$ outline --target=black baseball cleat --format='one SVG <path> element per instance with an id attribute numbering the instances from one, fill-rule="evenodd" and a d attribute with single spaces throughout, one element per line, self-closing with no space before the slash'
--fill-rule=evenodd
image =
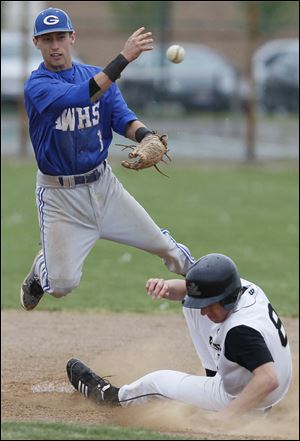
<path id="1" fill-rule="evenodd" d="M 91 400 L 98 404 L 103 405 L 118 406 L 119 404 L 118 394 L 119 388 L 113 386 L 103 378 L 102 378 L 97 375 L 83 363 L 79 360 L 73 358 L 68 361 L 66 368 L 69 380 L 75 389 Z"/>
<path id="2" fill-rule="evenodd" d="M 30 271 L 24 280 L 21 286 L 20 293 L 20 302 L 22 306 L 25 310 L 31 310 L 35 308 L 43 296 L 44 292 L 41 286 L 38 278 L 35 273 L 35 268 L 37 260 L 40 256 L 42 252 L 41 250 L 35 258 L 32 266 Z"/>

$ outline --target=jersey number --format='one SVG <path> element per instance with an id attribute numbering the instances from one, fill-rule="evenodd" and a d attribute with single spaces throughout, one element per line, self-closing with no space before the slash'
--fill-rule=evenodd
<path id="1" fill-rule="evenodd" d="M 102 152 L 104 148 L 103 143 L 101 132 L 99 129 L 97 133 L 99 140 L 100 148 L 100 152 Z"/>
<path id="2" fill-rule="evenodd" d="M 269 315 L 271 320 L 275 327 L 278 331 L 279 336 L 282 346 L 284 347 L 286 346 L 288 341 L 287 336 L 287 335 L 280 319 L 274 310 L 271 304 L 269 302 L 268 307 Z"/>

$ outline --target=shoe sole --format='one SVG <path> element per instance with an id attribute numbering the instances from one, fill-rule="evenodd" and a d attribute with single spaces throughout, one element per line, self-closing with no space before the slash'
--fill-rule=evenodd
<path id="1" fill-rule="evenodd" d="M 98 405 L 105 406 L 113 406 L 117 404 L 110 400 L 104 400 L 104 393 L 108 388 L 113 387 L 108 383 L 105 384 L 105 380 L 96 374 L 87 366 L 83 362 L 78 359 L 72 358 L 68 362 L 66 367 L 68 378 L 73 387 L 80 393 L 87 398 L 93 401 Z M 93 381 L 100 383 L 98 384 L 104 383 L 99 391 L 96 385 L 92 386 L 88 386 L 82 378 L 83 376 L 83 372 L 91 376 Z M 79 370 L 81 370 L 81 376 L 79 373 L 78 378 L 73 379 L 73 369 L 77 366 L 75 365 L 79 365 Z M 117 388 L 114 389 L 118 390 Z"/>
<path id="2" fill-rule="evenodd" d="M 67 364 L 67 373 L 69 380 L 75 389 L 82 393 L 83 395 L 87 396 L 87 387 L 83 382 L 83 381 L 80 377 L 83 373 L 91 375 L 92 377 L 96 377 L 100 379 L 92 370 L 81 361 L 78 359 L 70 359 Z M 73 370 L 77 364 L 78 366 L 79 364 L 79 370 L 81 371 L 81 375 L 79 375 L 77 387 L 74 385 L 73 378 Z"/>
<path id="3" fill-rule="evenodd" d="M 36 263 L 37 258 L 44 252 L 41 249 L 35 257 L 32 266 L 30 270 L 24 279 L 21 285 L 20 292 L 20 302 L 22 307 L 27 311 L 34 309 L 37 305 L 37 304 L 35 305 L 31 308 L 29 308 L 24 305 L 23 296 L 24 296 L 23 285 L 24 285 L 27 278 L 28 278 L 32 271 Z"/>
<path id="4" fill-rule="evenodd" d="M 90 371 L 90 369 L 83 363 L 80 360 L 76 359 L 70 359 L 67 364 L 67 373 L 69 380 L 72 385 L 76 390 L 87 398 L 89 397 L 88 387 L 87 385 L 83 383 L 81 379 L 78 379 L 77 385 L 76 387 L 76 382 L 73 382 L 73 377 L 72 372 L 74 368 L 77 364 L 81 365 L 81 370 L 85 369 L 86 371 Z"/>
<path id="5" fill-rule="evenodd" d="M 72 379 L 72 370 L 76 364 L 81 363 L 83 363 L 80 360 L 76 359 L 70 359 L 67 364 L 67 366 L 66 368 L 69 380 L 73 386 Z"/>

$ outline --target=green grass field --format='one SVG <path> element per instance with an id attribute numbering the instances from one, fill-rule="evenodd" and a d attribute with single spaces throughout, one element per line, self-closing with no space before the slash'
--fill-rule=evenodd
<path id="1" fill-rule="evenodd" d="M 112 167 L 124 185 L 152 216 L 159 226 L 167 228 L 177 240 L 188 246 L 195 257 L 212 252 L 228 254 L 237 262 L 242 277 L 257 283 L 264 289 L 278 313 L 294 317 L 298 316 L 298 172 L 295 167 L 202 166 L 201 162 L 181 167 L 174 165 L 168 169 L 170 180 L 151 170 L 137 173 L 126 170 L 118 165 Z M 87 258 L 81 283 L 73 293 L 62 299 L 44 298 L 38 308 L 54 310 L 63 309 L 86 311 L 132 311 L 148 313 L 160 313 L 162 304 L 171 312 L 180 312 L 181 306 L 175 302 L 153 302 L 145 293 L 144 284 L 148 277 L 157 276 L 166 278 L 173 277 L 157 257 L 129 247 L 100 240 Z M 34 195 L 36 166 L 29 162 L 2 163 L 2 308 L 19 308 L 19 286 L 30 267 L 34 256 L 39 249 L 39 234 Z M 3 422 L 1 439 L 189 439 L 166 436 L 147 431 L 115 427 L 86 426 L 45 423 L 25 423 Z"/>
<path id="2" fill-rule="evenodd" d="M 217 168 L 203 167 L 196 164 L 180 168 L 175 166 L 169 167 L 170 179 L 165 178 L 152 170 L 141 172 L 128 171 L 116 165 L 112 168 L 125 186 L 147 210 L 160 227 L 168 228 L 177 241 L 186 244 L 196 258 L 207 253 L 216 252 L 227 254 L 237 262 L 242 277 L 257 283 L 265 290 L 275 308 L 283 315 L 298 315 L 298 172 L 294 169 L 282 169 L 243 167 Z M 159 311 L 161 303 L 151 302 L 145 293 L 144 284 L 147 278 L 155 276 L 168 278 L 172 276 L 157 257 L 133 248 L 103 240 L 98 243 L 87 258 L 80 286 L 70 295 L 62 299 L 44 298 L 39 309 L 63 309 L 127 311 L 149 312 Z M 34 195 L 36 167 L 31 163 L 2 164 L 2 308 L 19 308 L 19 286 L 30 267 L 35 254 L 39 249 L 39 234 Z M 180 310 L 176 302 L 168 302 L 168 311 Z"/>
<path id="3" fill-rule="evenodd" d="M 194 439 L 189 437 L 173 436 L 142 429 L 135 429 L 116 426 L 103 426 L 71 424 L 55 423 L 21 423 L 17 424 L 13 422 L 3 422 L 1 426 L 1 440 L 101 440 L 183 440 Z"/>

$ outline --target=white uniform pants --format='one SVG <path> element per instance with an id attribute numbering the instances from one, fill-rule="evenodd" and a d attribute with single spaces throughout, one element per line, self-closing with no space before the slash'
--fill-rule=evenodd
<path id="1" fill-rule="evenodd" d="M 224 390 L 221 378 L 217 373 L 215 377 L 196 376 L 177 371 L 167 370 L 160 370 L 148 374 L 142 377 L 131 384 L 122 386 L 119 391 L 119 399 L 122 406 L 127 406 L 145 403 L 152 399 L 162 398 L 166 398 L 180 401 L 184 403 L 194 405 L 207 410 L 216 411 L 220 410 L 228 404 L 232 399 Z"/>
<path id="2" fill-rule="evenodd" d="M 184 276 L 194 261 L 187 248 L 175 241 L 166 230 L 161 230 L 143 208 L 123 187 L 113 173 L 110 166 L 101 164 L 98 168 L 101 173 L 100 178 L 93 183 L 73 186 L 69 188 L 61 187 L 57 177 L 47 176 L 38 171 L 36 195 L 43 252 L 37 261 L 36 270 L 40 278 L 43 290 L 57 297 L 65 295 L 72 291 L 80 282 L 84 261 L 98 239 L 106 239 L 138 248 L 161 257 L 170 271 Z"/>
<path id="3" fill-rule="evenodd" d="M 119 398 L 122 406 L 128 406 L 147 402 L 152 399 L 166 398 L 183 402 L 187 404 L 195 405 L 203 409 L 213 411 L 217 411 L 223 408 L 233 399 L 225 392 L 221 378 L 218 373 L 213 377 L 191 375 L 183 372 L 168 370 L 160 370 L 148 374 L 142 377 L 131 384 L 122 386 L 119 391 Z M 216 371 L 216 367 L 212 353 L 210 352 L 208 340 L 210 333 L 210 329 L 214 324 L 206 316 L 202 316 L 199 309 L 183 308 L 183 312 L 194 346 L 203 368 Z"/>

